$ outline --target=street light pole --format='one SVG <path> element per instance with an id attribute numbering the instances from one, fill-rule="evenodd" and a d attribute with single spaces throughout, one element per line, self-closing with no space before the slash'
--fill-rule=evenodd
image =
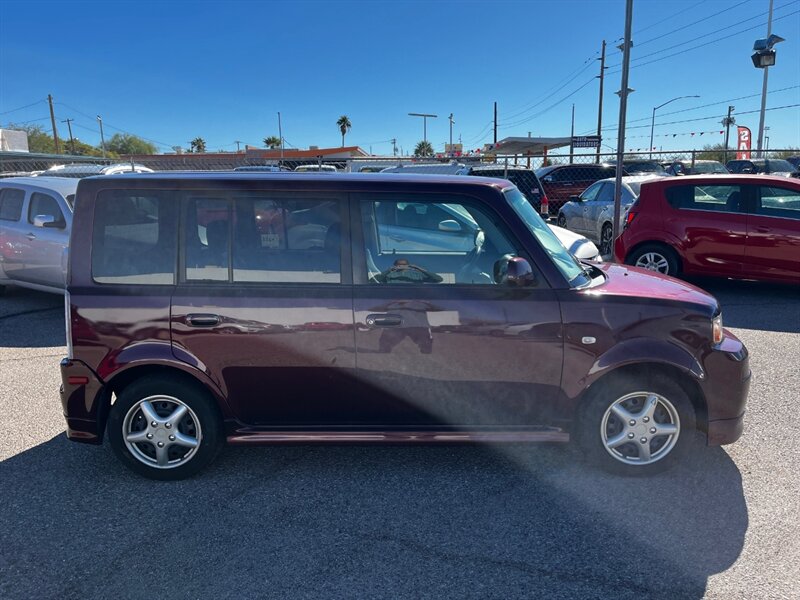
<path id="1" fill-rule="evenodd" d="M 283 160 L 284 156 L 284 146 L 282 133 L 281 120 L 281 113 L 277 112 L 279 130 L 280 146 L 280 155 L 281 161 Z"/>
<path id="2" fill-rule="evenodd" d="M 757 149 L 759 158 L 763 158 L 762 151 L 762 147 L 764 132 L 765 114 L 767 95 L 768 75 L 769 67 L 765 66 L 763 70 L 763 79 L 761 105 L 760 112 L 759 127 L 757 143 Z M 773 0 L 770 0 L 769 7 L 767 38 L 769 38 L 771 33 L 773 14 Z"/>
<path id="3" fill-rule="evenodd" d="M 699 98 L 699 95 L 691 95 L 689 96 L 682 96 L 674 98 L 658 106 L 654 107 L 652 112 L 651 127 L 650 139 L 649 152 L 649 156 L 652 160 L 653 149 L 654 129 L 654 122 L 656 110 L 663 107 L 670 103 L 680 99 L 689 98 Z"/>
<path id="4" fill-rule="evenodd" d="M 427 118 L 436 118 L 439 116 L 434 114 L 416 113 L 408 113 L 409 116 L 422 117 L 423 119 L 423 141 L 427 143 Z"/>
<path id="5" fill-rule="evenodd" d="M 450 151 L 452 154 L 453 150 L 453 141 L 452 134 L 454 122 L 453 117 L 453 113 L 450 113 L 449 118 L 449 124 L 450 128 L 449 141 Z"/>

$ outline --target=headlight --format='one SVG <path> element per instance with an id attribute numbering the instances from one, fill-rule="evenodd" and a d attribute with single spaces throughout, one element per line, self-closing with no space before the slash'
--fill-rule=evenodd
<path id="1" fill-rule="evenodd" d="M 713 318 L 712 323 L 712 335 L 714 344 L 719 344 L 723 341 L 724 337 L 723 325 L 722 320 L 722 315 L 720 314 Z"/>

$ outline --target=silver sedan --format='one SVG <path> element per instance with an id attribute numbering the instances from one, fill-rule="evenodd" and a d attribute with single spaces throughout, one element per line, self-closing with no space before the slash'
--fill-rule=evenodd
<path id="1" fill-rule="evenodd" d="M 610 254 L 612 250 L 613 236 L 612 220 L 613 222 L 615 179 L 609 178 L 595 182 L 579 196 L 574 196 L 561 207 L 557 219 L 557 225 L 585 236 L 597 244 L 602 255 Z M 622 191 L 620 221 L 620 230 L 627 211 L 639 195 L 642 182 L 658 178 L 649 174 L 648 176 L 628 176 L 622 178 Z"/>

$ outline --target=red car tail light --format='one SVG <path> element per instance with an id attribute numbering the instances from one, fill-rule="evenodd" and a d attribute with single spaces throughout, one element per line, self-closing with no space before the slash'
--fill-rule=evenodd
<path id="1" fill-rule="evenodd" d="M 627 214 L 624 225 L 624 229 L 628 227 L 633 221 L 637 215 L 638 213 L 633 211 L 629 211 Z"/>
<path id="2" fill-rule="evenodd" d="M 549 214 L 549 201 L 545 193 L 544 195 L 543 193 L 540 205 L 540 214 L 545 216 L 545 219 Z"/>

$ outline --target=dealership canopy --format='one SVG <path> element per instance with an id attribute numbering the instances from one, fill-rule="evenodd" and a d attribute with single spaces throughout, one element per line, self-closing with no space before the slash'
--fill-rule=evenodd
<path id="1" fill-rule="evenodd" d="M 571 137 L 508 137 L 498 141 L 496 144 L 487 144 L 484 152 L 494 152 L 498 154 L 509 155 L 541 155 L 554 149 L 570 145 Z"/>

